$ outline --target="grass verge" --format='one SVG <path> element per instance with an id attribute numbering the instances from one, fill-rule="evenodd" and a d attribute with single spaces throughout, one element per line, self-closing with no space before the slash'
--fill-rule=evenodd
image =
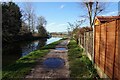
<path id="1" fill-rule="evenodd" d="M 54 42 L 51 44 L 49 44 L 41 48 L 42 50 L 45 49 L 54 49 L 56 45 L 57 45 L 62 41 L 68 39 L 66 38 L 62 38 L 61 40 Z"/>
<path id="2" fill-rule="evenodd" d="M 70 68 L 71 74 L 70 72 L 70 77 L 73 78 L 99 78 L 99 76 L 97 74 L 96 69 L 94 69 L 94 65 L 93 67 L 92 63 L 87 56 L 83 55 L 82 56 L 83 50 L 83 49 L 78 46 L 75 40 L 70 40 L 70 42 L 68 46 L 68 55 Z"/>
<path id="3" fill-rule="evenodd" d="M 39 58 L 40 58 L 44 57 L 49 51 L 49 49 L 55 48 L 55 46 L 61 42 L 61 41 L 65 39 L 60 39 L 62 40 L 57 41 L 45 46 L 39 50 L 36 50 L 31 52 L 27 55 L 17 60 L 16 63 L 10 65 L 4 68 L 3 67 L 2 74 L 2 79 L 5 80 L 17 78 L 17 79 L 22 78 L 24 78 L 26 74 L 27 75 L 30 71 L 35 65 L 36 64 L 36 60 Z"/>

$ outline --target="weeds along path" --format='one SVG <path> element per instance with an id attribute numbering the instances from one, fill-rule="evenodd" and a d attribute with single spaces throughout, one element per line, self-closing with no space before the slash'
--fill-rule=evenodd
<path id="1" fill-rule="evenodd" d="M 82 48 L 78 46 L 76 41 L 73 39 L 71 39 L 69 44 L 68 47 L 68 51 L 69 49 L 68 53 L 69 63 L 70 67 L 69 65 L 70 69 L 70 77 L 74 78 L 78 80 L 83 80 L 84 78 L 87 79 L 89 78 L 91 80 L 97 80 L 99 77 L 97 74 L 96 70 L 93 65 L 91 61 L 89 59 L 84 53 L 85 53 L 83 49 L 84 48 Z"/>
<path id="2" fill-rule="evenodd" d="M 69 71 L 68 54 L 66 53 L 68 53 L 67 46 L 69 44 L 69 40 L 63 40 L 62 42 L 55 47 L 55 49 L 51 49 L 49 53 L 44 57 L 41 59 L 43 60 L 39 59 L 37 60 L 37 64 L 34 68 L 33 67 L 31 71 L 28 75 L 27 74 L 25 78 L 67 78 L 71 77 L 69 75 L 70 72 Z"/>

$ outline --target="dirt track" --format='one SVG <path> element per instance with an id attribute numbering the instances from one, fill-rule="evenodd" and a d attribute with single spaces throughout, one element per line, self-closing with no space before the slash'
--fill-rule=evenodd
<path id="1" fill-rule="evenodd" d="M 31 70 L 31 71 L 28 75 L 27 74 L 25 78 L 69 78 L 69 72 L 70 74 L 69 70 L 68 55 L 67 56 L 68 49 L 67 51 L 67 46 L 69 42 L 69 40 L 65 40 L 61 42 L 61 43 L 56 46 L 56 48 L 64 48 L 65 49 L 66 47 L 66 50 L 52 49 L 45 57 L 44 56 L 42 60 L 40 59 L 39 58 L 37 62 L 39 63 Z M 44 67 L 43 62 L 48 58 L 60 58 L 64 60 L 64 66 L 63 66 L 59 68 L 52 69 Z"/>

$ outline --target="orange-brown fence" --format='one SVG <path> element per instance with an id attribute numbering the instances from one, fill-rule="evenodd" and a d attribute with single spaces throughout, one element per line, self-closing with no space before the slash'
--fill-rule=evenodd
<path id="1" fill-rule="evenodd" d="M 118 40 L 120 40 L 120 20 L 117 20 L 109 22 L 99 25 L 95 26 L 94 39 L 94 60 L 96 65 L 106 74 L 111 78 L 114 79 L 112 78 L 117 78 L 115 79 L 117 80 L 117 79 L 120 80 L 120 52 L 118 52 L 120 48 L 119 46 L 120 44 Z"/>

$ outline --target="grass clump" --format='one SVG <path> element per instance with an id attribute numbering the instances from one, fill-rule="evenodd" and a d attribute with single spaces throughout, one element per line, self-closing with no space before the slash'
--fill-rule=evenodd
<path id="1" fill-rule="evenodd" d="M 27 55 L 17 60 L 15 63 L 8 66 L 4 68 L 3 67 L 2 74 L 2 79 L 5 80 L 9 80 L 9 79 L 13 80 L 15 77 L 15 79 L 24 78 L 30 71 L 35 65 L 37 63 L 37 59 L 40 59 L 46 55 L 49 51 L 49 49 L 56 48 L 54 47 L 62 41 L 63 40 L 58 40 L 60 41 L 57 41 L 45 46 L 39 50 L 36 50 L 31 52 Z"/>
<path id="2" fill-rule="evenodd" d="M 68 55 L 70 68 L 71 74 L 70 72 L 70 77 L 75 78 L 98 78 L 98 76 L 96 70 L 95 68 L 94 70 L 94 65 L 93 67 L 92 63 L 87 56 L 83 55 L 82 56 L 83 50 L 83 48 L 81 48 L 77 45 L 76 41 L 72 39 L 71 41 L 70 39 L 70 42 L 68 46 Z"/>

